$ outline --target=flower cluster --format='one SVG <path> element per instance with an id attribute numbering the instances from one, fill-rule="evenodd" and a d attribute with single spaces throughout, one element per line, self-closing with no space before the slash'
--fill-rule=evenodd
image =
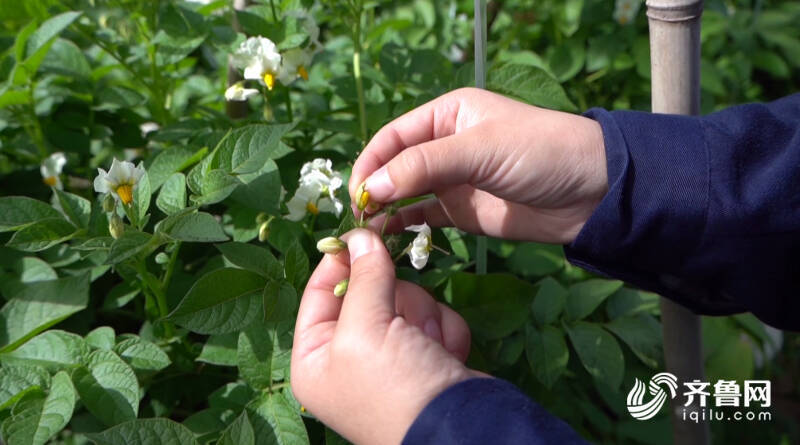
<path id="1" fill-rule="evenodd" d="M 304 29 L 309 36 L 309 45 L 305 48 L 293 48 L 281 53 L 273 41 L 263 36 L 250 37 L 244 41 L 233 55 L 233 64 L 238 68 L 243 70 L 243 76 L 245 80 L 255 80 L 272 91 L 277 80 L 285 85 L 289 85 L 299 77 L 308 81 L 308 73 L 307 68 L 310 64 L 314 54 L 320 48 L 319 37 L 319 29 L 312 16 L 303 11 L 297 11 L 288 15 L 302 21 Z M 233 85 L 226 90 L 225 96 L 228 101 L 244 101 L 257 94 L 259 90 L 245 88 L 241 82 Z"/>
<path id="2" fill-rule="evenodd" d="M 624 25 L 632 22 L 641 6 L 642 0 L 616 0 L 614 13 L 613 14 L 613 18 L 620 24 Z"/>
<path id="3" fill-rule="evenodd" d="M 321 212 L 333 213 L 338 217 L 343 209 L 343 204 L 335 195 L 337 190 L 341 187 L 343 183 L 340 173 L 332 170 L 332 160 L 319 158 L 309 162 L 305 163 L 301 169 L 298 188 L 294 195 L 286 204 L 289 211 L 288 220 L 299 221 L 309 213 L 315 215 Z"/>

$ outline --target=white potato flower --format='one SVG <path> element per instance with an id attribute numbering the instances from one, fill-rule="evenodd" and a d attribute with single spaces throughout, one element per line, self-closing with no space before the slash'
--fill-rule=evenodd
<path id="1" fill-rule="evenodd" d="M 275 44 L 270 39 L 259 36 L 257 37 L 251 37 L 244 41 L 234 55 L 234 64 L 244 69 L 243 77 L 248 80 L 257 80 L 272 90 L 279 72 L 282 58 Z"/>
<path id="2" fill-rule="evenodd" d="M 620 24 L 624 25 L 632 22 L 638 12 L 642 2 L 642 0 L 616 0 L 614 13 L 613 14 L 613 18 Z"/>
<path id="3" fill-rule="evenodd" d="M 299 186 L 295 194 L 286 204 L 289 211 L 288 219 L 294 221 L 300 221 L 308 212 L 315 215 L 321 212 L 332 213 L 339 217 L 343 209 L 343 204 L 335 195 L 336 191 L 342 186 L 343 182 L 340 174 L 332 169 L 332 160 L 319 158 L 304 164 L 301 170 L 299 181 Z"/>
<path id="4" fill-rule="evenodd" d="M 111 167 L 107 173 L 104 169 L 98 168 L 98 175 L 94 181 L 94 188 L 97 193 L 110 193 L 125 205 L 131 204 L 133 200 L 133 192 L 145 172 L 142 162 L 137 166 L 130 162 L 124 161 L 119 161 L 114 157 Z"/>
<path id="5" fill-rule="evenodd" d="M 60 179 L 60 175 L 62 172 L 63 168 L 67 161 L 66 158 L 62 152 L 57 152 L 52 154 L 43 161 L 40 167 L 40 171 L 45 184 L 51 187 L 54 187 L 60 190 L 63 189 L 63 185 Z"/>
<path id="6" fill-rule="evenodd" d="M 241 82 L 237 82 L 229 87 L 225 92 L 225 96 L 226 100 L 231 101 L 245 101 L 259 93 L 258 89 L 244 88 L 243 83 Z"/>
<path id="7" fill-rule="evenodd" d="M 418 225 L 412 225 L 405 228 L 406 231 L 418 232 L 418 234 L 406 250 L 407 250 L 412 265 L 415 269 L 420 270 L 426 266 L 431 251 L 433 247 L 430 227 L 425 223 Z"/>
<path id="8" fill-rule="evenodd" d="M 300 48 L 295 48 L 284 52 L 279 76 L 279 80 L 286 86 L 292 82 L 299 76 L 304 80 L 308 80 L 308 75 L 307 68 L 310 64 L 313 55 L 308 51 Z"/>
<path id="9" fill-rule="evenodd" d="M 144 122 L 139 126 L 142 137 L 145 138 L 148 134 L 152 132 L 157 131 L 160 129 L 160 125 L 158 123 L 154 122 Z"/>

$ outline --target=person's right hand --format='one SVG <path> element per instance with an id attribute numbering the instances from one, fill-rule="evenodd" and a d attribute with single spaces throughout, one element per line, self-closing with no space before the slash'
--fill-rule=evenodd
<path id="1" fill-rule="evenodd" d="M 371 202 L 390 203 L 400 199 L 434 193 L 436 197 L 402 208 L 389 224 L 389 231 L 397 231 L 408 225 L 425 222 L 433 226 L 454 226 L 469 232 L 511 239 L 568 244 L 575 238 L 608 189 L 605 154 L 602 131 L 598 123 L 586 117 L 534 107 L 487 91 L 467 88 L 450 92 L 396 119 L 382 128 L 361 153 L 353 168 L 349 188 L 354 203 L 359 185 L 365 180 Z M 379 217 L 373 221 L 377 226 L 383 219 Z"/>

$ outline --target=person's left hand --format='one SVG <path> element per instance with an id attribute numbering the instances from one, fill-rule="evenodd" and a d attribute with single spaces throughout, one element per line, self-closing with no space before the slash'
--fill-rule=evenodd
<path id="1" fill-rule="evenodd" d="M 469 351 L 470 334 L 465 321 L 450 308 L 437 302 L 423 289 L 412 283 L 395 279 L 395 269 L 391 257 L 377 234 L 367 229 L 356 229 L 343 236 L 350 250 L 324 257 L 309 280 L 302 299 L 295 330 L 291 367 L 292 389 L 298 401 L 323 422 L 354 443 L 392 444 L 400 442 L 416 417 L 433 398 L 449 386 L 479 374 L 466 368 L 463 363 Z M 349 277 L 348 291 L 343 298 L 334 297 L 333 290 L 337 283 Z"/>

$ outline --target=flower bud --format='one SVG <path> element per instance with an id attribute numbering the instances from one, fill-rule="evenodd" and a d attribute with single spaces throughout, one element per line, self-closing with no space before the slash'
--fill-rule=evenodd
<path id="1" fill-rule="evenodd" d="M 167 264 L 169 261 L 169 255 L 163 252 L 161 252 L 157 254 L 155 258 L 155 262 L 158 264 Z"/>
<path id="2" fill-rule="evenodd" d="M 358 209 L 362 211 L 366 208 L 369 203 L 369 199 L 370 195 L 369 193 L 365 188 L 367 182 L 362 182 L 359 186 L 356 192 L 356 204 Z"/>
<path id="3" fill-rule="evenodd" d="M 269 215 L 264 212 L 260 212 L 256 217 L 256 223 L 258 224 L 262 224 L 267 221 L 270 217 Z"/>
<path id="4" fill-rule="evenodd" d="M 121 218 L 115 213 L 113 213 L 110 220 L 108 229 L 111 235 L 114 239 L 118 239 L 124 233 L 125 229 L 124 224 Z"/>
<path id="5" fill-rule="evenodd" d="M 344 296 L 347 291 L 349 283 L 349 279 L 345 279 L 336 284 L 336 285 L 334 289 L 334 296 L 339 297 L 340 297 Z"/>
<path id="6" fill-rule="evenodd" d="M 327 237 L 318 241 L 316 246 L 319 252 L 327 254 L 335 254 L 347 248 L 347 246 L 345 242 L 335 237 Z"/>
<path id="7" fill-rule="evenodd" d="M 269 236 L 270 232 L 269 227 L 270 221 L 265 221 L 260 225 L 258 234 L 258 238 L 260 242 L 266 242 Z"/>
<path id="8" fill-rule="evenodd" d="M 107 194 L 106 194 L 102 202 L 102 207 L 105 212 L 112 212 L 115 210 L 116 206 L 116 202 L 113 196 L 109 193 Z"/>

